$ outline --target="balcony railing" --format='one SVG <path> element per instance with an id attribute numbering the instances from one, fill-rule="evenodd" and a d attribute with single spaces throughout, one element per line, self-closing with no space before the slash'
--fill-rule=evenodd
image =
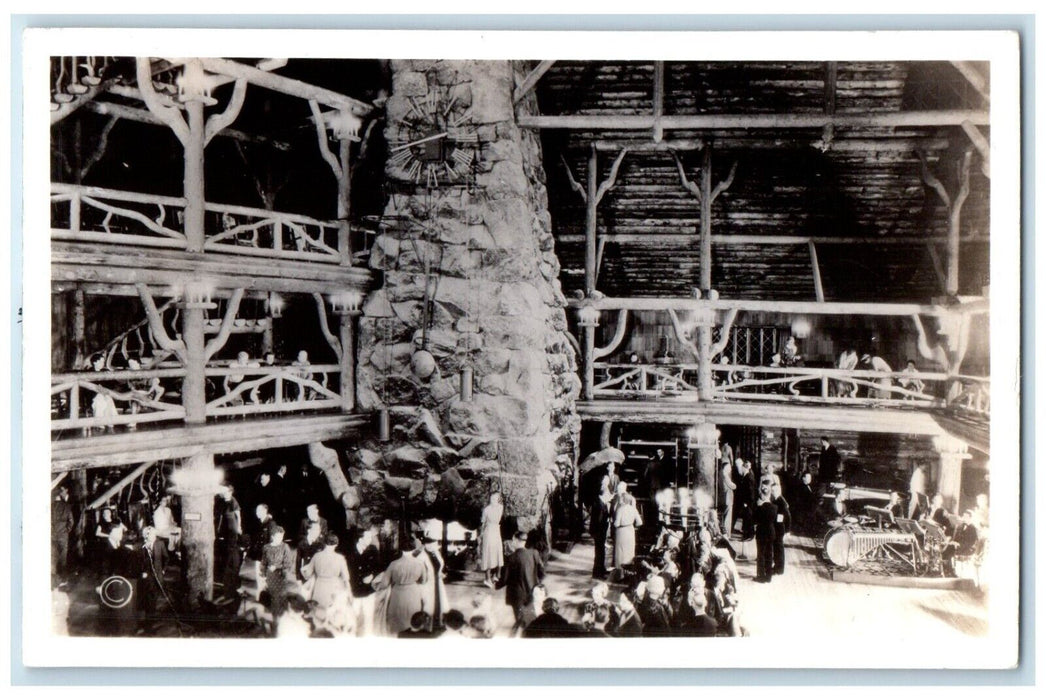
<path id="1" fill-rule="evenodd" d="M 187 372 L 182 368 L 67 373 L 52 375 L 51 398 L 51 431 L 99 429 L 110 432 L 117 428 L 136 429 L 139 424 L 185 420 L 185 410 L 181 401 L 182 382 Z M 338 382 L 341 366 L 333 364 L 303 366 L 286 365 L 258 368 L 208 366 L 206 370 L 206 418 L 241 417 L 265 413 L 297 413 L 337 409 L 343 404 Z"/>
<path id="2" fill-rule="evenodd" d="M 980 377 L 956 376 L 932 372 L 887 372 L 806 367 L 764 367 L 713 363 L 713 398 L 717 400 L 768 401 L 841 405 L 911 407 L 951 407 L 987 414 L 989 407 L 990 379 Z M 594 398 L 621 398 L 698 400 L 698 364 L 625 364 L 595 363 Z"/>
<path id="3" fill-rule="evenodd" d="M 185 250 L 188 244 L 183 224 L 186 199 L 100 188 L 51 183 L 52 238 L 56 240 L 109 243 Z M 231 254 L 338 264 L 349 251 L 340 251 L 338 240 L 339 222 L 318 220 L 303 215 L 223 204 L 205 203 L 205 235 L 204 250 Z M 354 258 L 365 256 L 368 245 L 367 232 L 355 230 L 350 238 Z"/>

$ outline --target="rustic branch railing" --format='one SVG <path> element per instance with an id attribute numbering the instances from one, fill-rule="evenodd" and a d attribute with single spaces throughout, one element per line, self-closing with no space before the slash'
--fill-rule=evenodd
<path id="1" fill-rule="evenodd" d="M 206 376 L 222 386 L 226 392 L 207 401 L 207 416 L 243 416 L 260 413 L 326 410 L 341 407 L 341 395 L 327 386 L 328 377 L 339 377 L 340 366 L 335 364 L 302 366 L 284 366 L 257 368 L 231 367 L 213 367 L 207 369 Z"/>
<path id="2" fill-rule="evenodd" d="M 143 423 L 184 419 L 185 411 L 181 404 L 160 400 L 173 392 L 185 374 L 184 369 L 152 369 L 58 374 L 52 375 L 51 398 L 51 430 L 109 428 L 120 426 L 132 428 Z"/>
<path id="3" fill-rule="evenodd" d="M 841 405 L 864 405 L 910 407 L 953 407 L 987 414 L 989 407 L 989 380 L 981 377 L 956 376 L 935 372 L 886 372 L 805 367 L 764 367 L 728 364 L 712 364 L 715 381 L 714 398 L 722 400 L 808 402 Z M 665 396 L 697 396 L 697 364 L 623 364 L 595 363 L 595 398 L 655 398 Z"/>
<path id="4" fill-rule="evenodd" d="M 51 375 L 51 431 L 100 429 L 110 431 L 117 427 L 136 428 L 139 424 L 183 420 L 186 412 L 180 401 L 182 381 L 187 372 L 183 368 L 68 373 Z M 207 417 L 245 416 L 263 413 L 286 413 L 335 409 L 342 407 L 339 389 L 328 386 L 332 377 L 336 384 L 340 369 L 338 364 L 324 364 L 304 368 L 291 365 L 261 368 L 225 367 L 207 367 L 208 390 Z"/>
<path id="5" fill-rule="evenodd" d="M 185 249 L 188 245 L 182 222 L 186 205 L 185 198 L 143 194 L 126 191 L 51 183 L 52 239 L 59 240 L 110 243 L 179 249 Z M 233 205 L 205 203 L 205 239 L 204 250 L 231 254 L 340 264 L 339 221 L 324 221 L 302 215 Z M 358 257 L 368 253 L 366 231 L 355 231 L 363 239 L 350 241 Z"/>

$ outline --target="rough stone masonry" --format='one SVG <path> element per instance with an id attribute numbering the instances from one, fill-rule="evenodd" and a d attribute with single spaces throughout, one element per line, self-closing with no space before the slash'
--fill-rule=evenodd
<path id="1" fill-rule="evenodd" d="M 507 516 L 519 517 L 523 527 L 533 527 L 549 508 L 549 494 L 565 469 L 576 461 L 580 420 L 574 405 L 580 390 L 575 351 L 569 337 L 548 208 L 540 142 L 535 134 L 516 125 L 512 95 L 527 73 L 525 64 L 512 62 L 393 60 L 393 86 L 387 105 L 386 137 L 391 140 L 413 103 L 423 103 L 428 97 L 454 95 L 458 109 L 468 105 L 479 144 L 472 186 L 396 183 L 391 165 L 386 170 L 391 192 L 384 218 L 388 225 L 375 240 L 369 266 L 383 273 L 384 284 L 367 298 L 359 324 L 358 399 L 361 411 L 390 407 L 393 437 L 388 443 L 366 440 L 351 456 L 349 474 L 360 523 L 401 515 L 405 506 L 412 517 L 453 517 L 475 526 L 492 489 L 503 491 Z M 436 361 L 431 376 L 419 378 L 417 350 L 425 349 Z M 469 366 L 474 373 L 472 398 L 464 401 L 459 390 L 462 372 Z M 536 110 L 533 94 L 519 109 Z"/>

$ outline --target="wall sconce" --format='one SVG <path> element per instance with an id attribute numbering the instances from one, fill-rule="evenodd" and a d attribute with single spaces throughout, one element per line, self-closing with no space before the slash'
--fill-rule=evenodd
<path id="1" fill-rule="evenodd" d="M 348 110 L 344 109 L 329 112 L 324 115 L 324 120 L 328 129 L 330 129 L 334 137 L 339 140 L 359 141 L 358 132 L 362 125 L 362 119 Z"/>
<path id="2" fill-rule="evenodd" d="M 169 492 L 181 496 L 206 495 L 219 493 L 224 484 L 225 476 L 223 470 L 218 468 L 203 470 L 188 468 L 179 468 L 171 472 Z"/>
<path id="3" fill-rule="evenodd" d="M 948 434 L 942 434 L 933 437 L 933 443 L 935 448 L 939 453 L 946 454 L 968 454 L 968 445 L 963 441 Z"/>
<path id="4" fill-rule="evenodd" d="M 589 303 L 579 307 L 577 313 L 579 325 L 583 327 L 589 327 L 593 328 L 598 327 L 599 323 L 600 311 L 593 305 Z"/>
<path id="5" fill-rule="evenodd" d="M 274 292 L 269 294 L 267 301 L 267 309 L 272 318 L 282 318 L 282 313 L 285 307 L 286 303 L 284 299 L 278 294 Z"/>
<path id="6" fill-rule="evenodd" d="M 720 432 L 713 423 L 701 423 L 689 429 L 687 433 L 691 446 L 699 448 L 714 448 L 717 446 Z"/>
<path id="7" fill-rule="evenodd" d="M 364 295 L 354 289 L 329 295 L 329 299 L 334 313 L 340 315 L 346 314 L 351 315 L 360 313 L 360 306 Z"/>
<path id="8" fill-rule="evenodd" d="M 798 339 L 804 339 L 810 336 L 812 325 L 810 320 L 804 316 L 794 318 L 791 324 L 791 332 L 794 337 Z"/>
<path id="9" fill-rule="evenodd" d="M 178 99 L 182 102 L 199 101 L 206 105 L 216 105 L 218 101 L 211 97 L 211 92 L 214 86 L 214 80 L 205 73 L 202 66 L 198 60 L 190 60 L 184 64 L 181 74 L 176 78 L 178 93 Z"/>
<path id="10" fill-rule="evenodd" d="M 190 282 L 184 286 L 183 293 L 183 307 L 187 309 L 213 309 L 217 307 L 217 304 L 213 303 L 212 298 L 214 291 L 214 285 L 207 282 Z"/>

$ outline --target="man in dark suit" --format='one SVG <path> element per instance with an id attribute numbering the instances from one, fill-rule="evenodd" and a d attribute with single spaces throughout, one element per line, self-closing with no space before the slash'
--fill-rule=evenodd
<path id="1" fill-rule="evenodd" d="M 757 483 L 754 473 L 744 460 L 739 457 L 736 461 L 737 471 L 735 481 L 733 521 L 731 525 L 731 535 L 738 519 L 742 521 L 742 540 L 752 539 L 754 532 L 752 518 L 752 512 L 755 505 L 757 490 Z"/>
<path id="2" fill-rule="evenodd" d="M 607 489 L 602 489 L 592 503 L 590 513 L 590 532 L 594 540 L 594 559 L 592 573 L 593 578 L 606 578 L 608 572 L 605 565 L 606 549 L 606 543 L 610 514 L 610 503 L 611 493 Z"/>
<path id="3" fill-rule="evenodd" d="M 771 488 L 772 502 L 776 508 L 775 535 L 773 546 L 773 573 L 779 575 L 783 574 L 785 570 L 784 537 L 786 533 L 790 531 L 792 524 L 789 506 L 783 495 L 780 483 L 772 483 Z"/>
<path id="4" fill-rule="evenodd" d="M 69 492 L 65 485 L 60 485 L 52 502 L 51 523 L 51 568 L 52 586 L 56 586 L 60 577 L 64 577 L 67 572 L 70 535 L 74 527 L 74 521 L 73 512 L 69 502 Z"/>
<path id="5" fill-rule="evenodd" d="M 308 534 L 310 526 L 314 523 L 319 523 L 321 531 L 320 535 L 321 539 L 326 537 L 329 532 L 327 520 L 320 515 L 318 504 L 312 503 L 306 507 L 306 517 L 302 519 L 299 529 L 299 539 L 304 539 Z"/>
<path id="6" fill-rule="evenodd" d="M 526 606 L 532 602 L 532 592 L 534 588 L 544 578 L 544 567 L 538 552 L 526 546 L 526 533 L 517 532 L 513 538 L 516 548 L 505 560 L 504 568 L 505 598 L 506 602 L 513 610 L 517 624 L 522 620 Z"/>
<path id="7" fill-rule="evenodd" d="M 945 562 L 946 568 L 949 572 L 954 572 L 954 559 L 957 555 L 961 557 L 972 556 L 975 552 L 979 537 L 978 530 L 973 523 L 974 515 L 972 510 L 968 510 L 963 513 L 962 520 L 957 526 L 951 540 L 945 547 L 942 554 Z"/>
<path id="8" fill-rule="evenodd" d="M 827 436 L 821 436 L 821 451 L 819 457 L 818 479 L 820 486 L 820 493 L 823 494 L 831 483 L 839 480 L 842 475 L 840 470 L 841 464 L 841 458 L 835 446 L 831 444 Z"/>
<path id="9" fill-rule="evenodd" d="M 774 570 L 774 564 L 773 549 L 777 526 L 777 509 L 773 502 L 769 485 L 764 485 L 759 494 L 759 500 L 754 510 L 754 517 L 755 535 L 757 550 L 757 575 L 753 581 L 767 583 L 771 581 Z"/>

